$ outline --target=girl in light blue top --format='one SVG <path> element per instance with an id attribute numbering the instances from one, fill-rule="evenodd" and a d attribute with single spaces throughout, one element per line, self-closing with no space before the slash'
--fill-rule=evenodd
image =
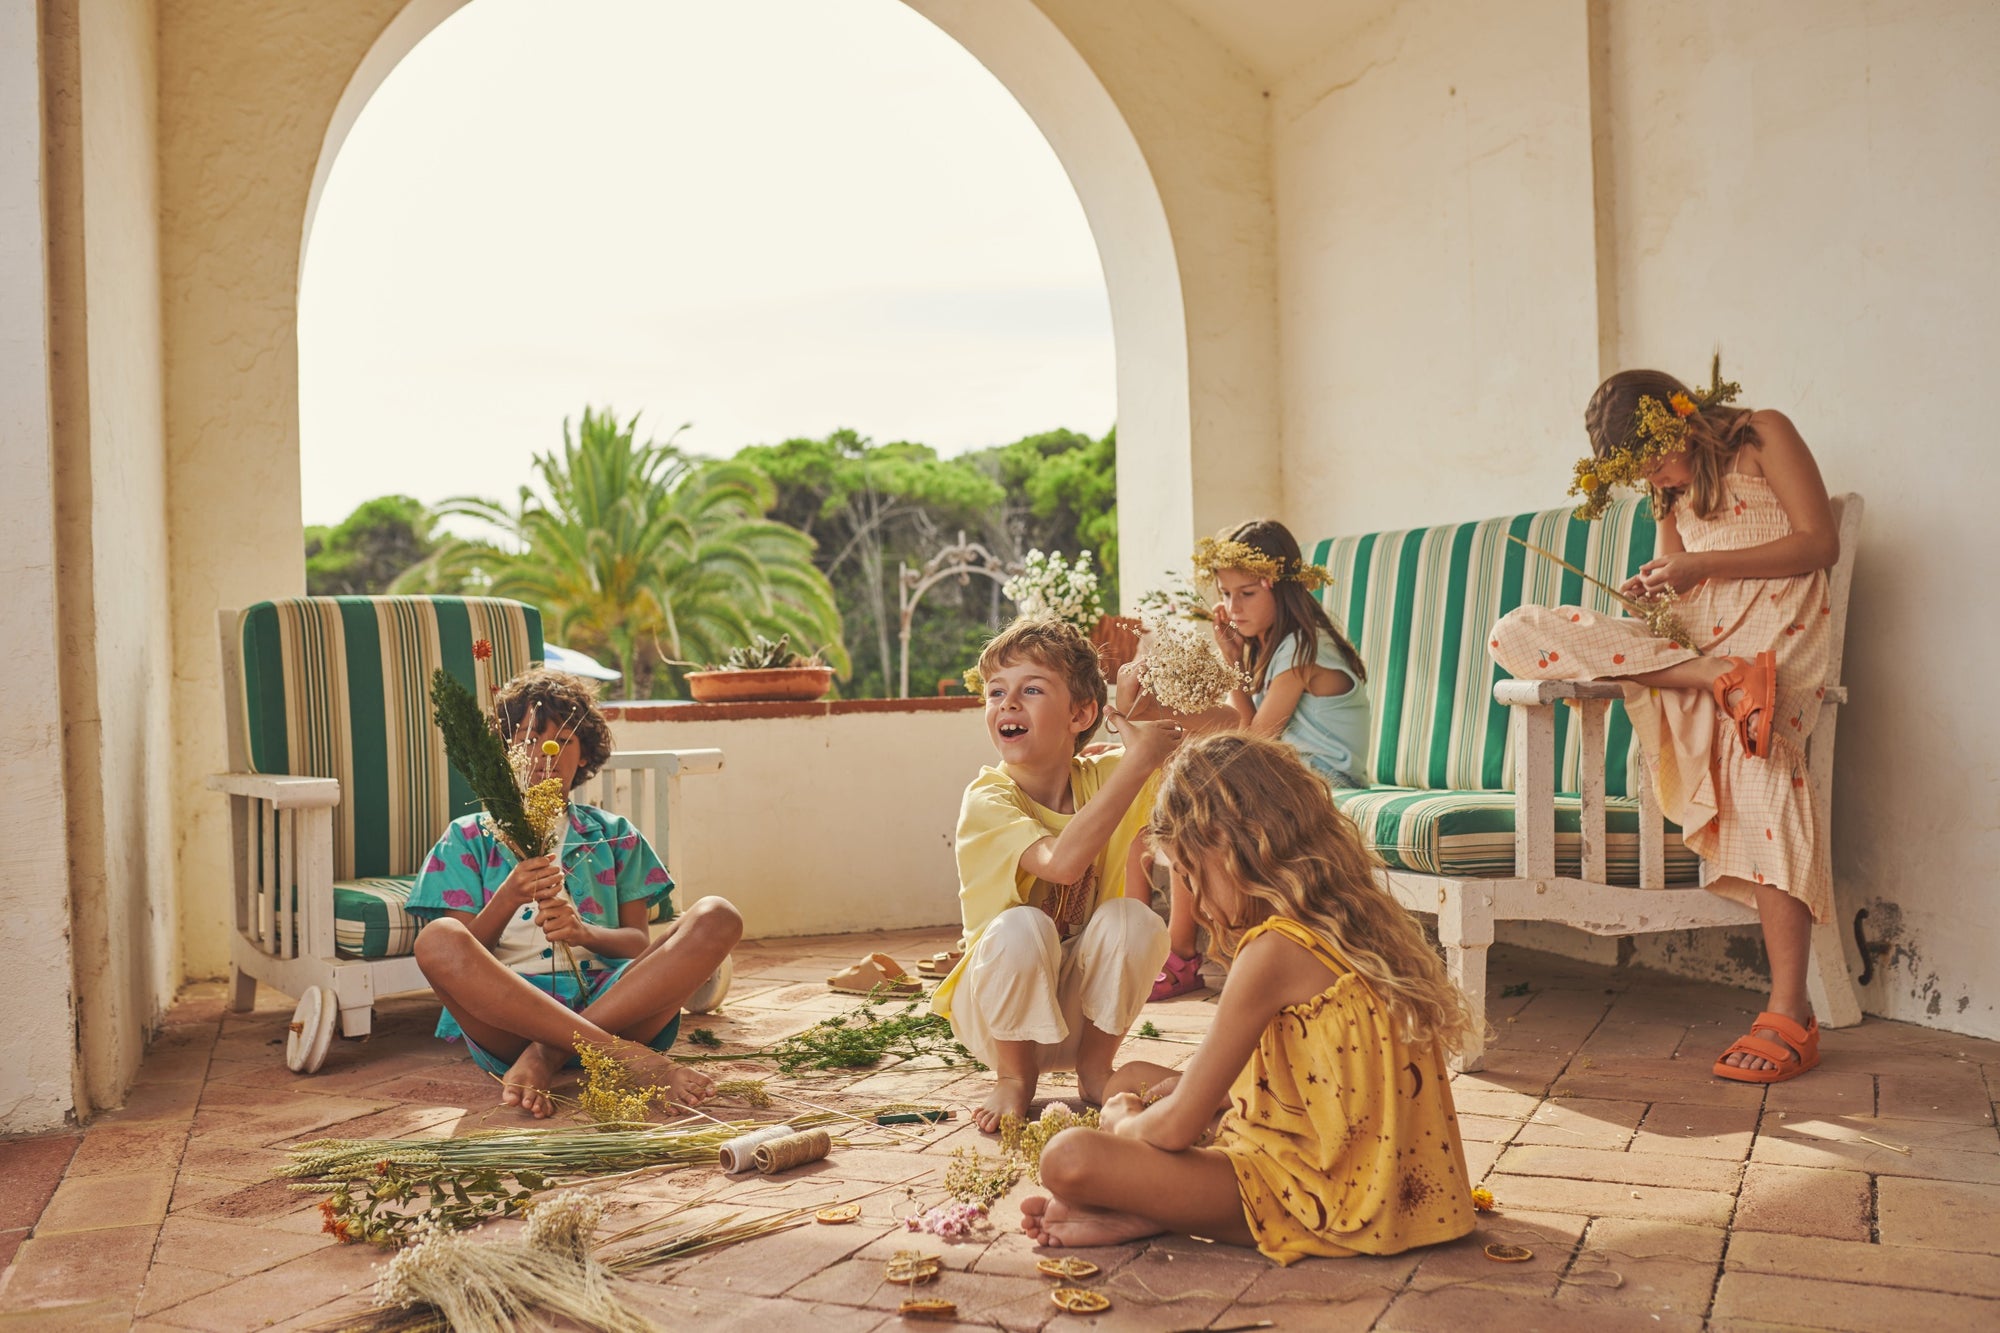
<path id="1" fill-rule="evenodd" d="M 1306 764 L 1336 789 L 1369 786 L 1366 751 L 1371 721 L 1365 668 L 1357 651 L 1327 614 L 1314 593 L 1330 581 L 1324 568 L 1304 562 L 1299 543 L 1280 522 L 1254 519 L 1199 543 L 1193 559 L 1198 574 L 1214 582 L 1219 597 L 1211 612 L 1213 630 L 1224 657 L 1245 670 L 1250 689 L 1234 691 L 1229 701 L 1240 726 L 1256 734 L 1282 740 L 1296 749 Z M 1170 998 L 1202 987 L 1193 905 L 1176 889 L 1170 920 L 1172 950 L 1153 990 L 1152 999 Z"/>

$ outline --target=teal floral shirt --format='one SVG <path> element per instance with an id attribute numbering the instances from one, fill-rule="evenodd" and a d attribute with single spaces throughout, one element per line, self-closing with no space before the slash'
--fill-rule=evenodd
<path id="1" fill-rule="evenodd" d="M 570 829 L 560 853 L 568 893 L 581 917 L 594 925 L 617 928 L 621 909 L 624 903 L 668 904 L 663 915 L 671 916 L 672 879 L 643 835 L 627 819 L 588 805 L 571 806 Z M 518 863 L 513 853 L 481 826 L 478 815 L 456 819 L 433 849 L 411 893 L 405 910 L 427 922 L 451 910 L 479 913 Z M 527 976 L 548 976 L 555 968 L 555 951 L 535 924 L 533 906 L 524 906 L 509 923 L 493 951 L 503 964 Z M 602 960 L 586 949 L 572 944 L 571 952 L 587 973 L 621 968 L 625 959 Z"/>

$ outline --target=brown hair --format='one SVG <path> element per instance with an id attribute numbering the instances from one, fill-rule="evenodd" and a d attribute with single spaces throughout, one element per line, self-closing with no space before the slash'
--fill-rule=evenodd
<path id="1" fill-rule="evenodd" d="M 1184 742 L 1165 770 L 1148 831 L 1156 845 L 1186 874 L 1197 912 L 1227 953 L 1234 952 L 1248 928 L 1276 916 L 1301 922 L 1325 938 L 1387 1008 L 1403 1037 L 1414 1045 L 1459 1050 L 1474 1029 L 1475 1017 L 1416 922 L 1379 882 L 1380 861 L 1365 847 L 1353 823 L 1335 807 L 1328 784 L 1306 767 L 1290 745 L 1243 732 L 1224 732 Z M 1226 875 L 1247 901 L 1246 920 L 1231 924 L 1214 919 L 1200 879 L 1205 872 Z"/>
<path id="2" fill-rule="evenodd" d="M 1268 634 L 1254 643 L 1250 662 L 1244 665 L 1257 689 L 1265 686 L 1275 648 L 1296 633 L 1301 640 L 1305 661 L 1316 661 L 1320 635 L 1331 638 L 1358 681 L 1366 682 L 1366 670 L 1358 651 L 1329 617 L 1319 599 L 1296 579 L 1283 578 L 1270 581 L 1276 616 Z M 1304 563 L 1300 544 L 1284 525 L 1272 519 L 1253 519 L 1223 533 L 1223 539 L 1243 543 L 1276 560 L 1288 574 L 1299 570 Z"/>
<path id="3" fill-rule="evenodd" d="M 1727 503 L 1723 480 L 1739 448 L 1762 445 L 1751 423 L 1752 410 L 1722 405 L 1697 410 L 1686 418 L 1686 459 L 1693 477 L 1685 495 L 1694 514 L 1707 519 L 1716 516 Z M 1607 378 L 1594 393 L 1583 416 L 1594 456 L 1601 458 L 1633 445 L 1640 398 L 1649 397 L 1668 405 L 1675 394 L 1694 396 L 1678 378 L 1659 370 L 1623 370 Z M 1648 484 L 1655 518 L 1665 517 L 1683 497 L 1681 491 L 1657 489 Z"/>
<path id="4" fill-rule="evenodd" d="M 578 740 L 582 755 L 572 788 L 598 773 L 614 752 L 609 724 L 597 704 L 595 688 L 587 679 L 543 667 L 533 667 L 511 679 L 497 691 L 494 702 L 501 738 L 511 744 L 525 724 L 531 731 L 538 728 L 540 719 L 552 720 Z"/>
<path id="5" fill-rule="evenodd" d="M 988 642 L 979 657 L 978 672 L 986 678 L 999 668 L 1022 661 L 1032 662 L 1053 672 L 1066 685 L 1073 703 L 1090 702 L 1095 705 L 1095 716 L 1090 726 L 1075 737 L 1075 749 L 1080 751 L 1102 721 L 1108 697 L 1096 650 L 1078 630 L 1054 616 L 1019 617 Z"/>

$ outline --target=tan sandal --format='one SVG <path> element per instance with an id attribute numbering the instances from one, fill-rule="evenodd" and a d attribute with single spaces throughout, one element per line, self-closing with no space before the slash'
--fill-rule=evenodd
<path id="1" fill-rule="evenodd" d="M 905 972 L 900 964 L 887 955 L 879 952 L 865 956 L 854 964 L 827 979 L 827 988 L 837 993 L 863 995 L 915 996 L 923 992 L 923 983 Z"/>
<path id="2" fill-rule="evenodd" d="M 963 951 L 958 948 L 939 952 L 919 961 L 915 971 L 921 976 L 933 978 L 943 978 L 953 970 L 963 956 Z"/>

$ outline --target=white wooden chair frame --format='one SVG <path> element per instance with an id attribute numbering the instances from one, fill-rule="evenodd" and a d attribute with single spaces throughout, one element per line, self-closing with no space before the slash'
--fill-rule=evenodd
<path id="1" fill-rule="evenodd" d="M 338 779 L 249 773 L 241 705 L 240 611 L 220 612 L 224 696 L 231 772 L 210 776 L 207 786 L 229 796 L 233 858 L 232 1008 L 239 1013 L 250 1009 L 260 982 L 294 998 L 317 984 L 338 1001 L 342 1035 L 359 1038 L 370 1033 L 375 999 L 429 987 L 412 955 L 368 960 L 339 957 L 336 948 L 333 887 L 333 810 L 342 798 Z M 670 832 L 682 775 L 719 772 L 723 763 L 721 749 L 615 752 L 603 770 L 578 789 L 580 800 L 630 817 L 673 873 Z"/>
<path id="2" fill-rule="evenodd" d="M 1640 886 L 1608 884 L 1604 773 L 1605 732 L 1610 704 L 1623 696 L 1615 683 L 1507 680 L 1495 685 L 1496 701 L 1510 707 L 1515 770 L 1516 862 L 1514 878 L 1471 880 L 1385 869 L 1385 885 L 1407 909 L 1436 915 L 1450 977 L 1462 990 L 1475 1016 L 1486 1012 L 1486 954 L 1499 920 L 1551 921 L 1603 937 L 1758 923 L 1757 911 L 1699 887 L 1668 888 L 1664 870 L 1665 825 L 1650 782 L 1639 780 Z M 1806 751 L 1815 794 L 1815 820 L 1824 837 L 1830 828 L 1834 745 L 1838 709 L 1849 697 L 1840 679 L 1847 611 L 1863 504 L 1860 496 L 1850 493 L 1833 498 L 1841 554 L 1829 575 L 1830 640 L 1824 699 Z M 1580 728 L 1581 876 L 1556 875 L 1554 709 L 1559 703 L 1576 707 Z M 1861 1021 L 1860 1003 L 1837 919 L 1814 926 L 1809 981 L 1814 1012 L 1823 1027 L 1846 1027 Z M 1483 1067 L 1484 1033 L 1450 1062 L 1456 1071 Z"/>

